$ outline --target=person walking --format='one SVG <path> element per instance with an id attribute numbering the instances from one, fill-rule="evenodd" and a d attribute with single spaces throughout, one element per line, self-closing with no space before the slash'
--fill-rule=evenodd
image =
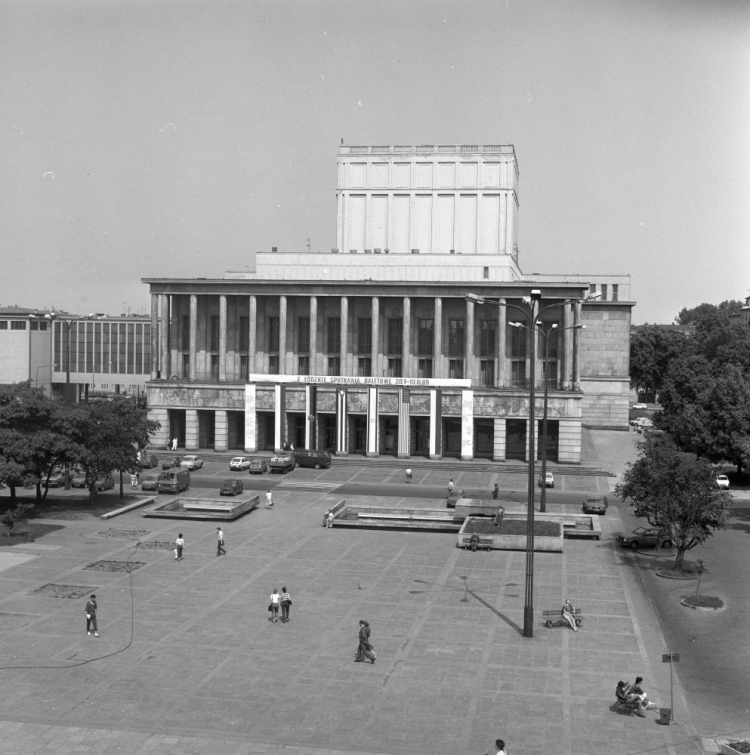
<path id="1" fill-rule="evenodd" d="M 221 528 L 217 526 L 217 551 L 216 556 L 225 555 L 227 554 L 224 548 L 225 543 L 224 538 L 224 534 Z"/>
<path id="2" fill-rule="evenodd" d="M 450 495 L 454 490 L 454 482 L 452 478 L 450 478 L 448 485 L 448 494 Z"/>
<path id="3" fill-rule="evenodd" d="M 288 623 L 290 619 L 289 618 L 289 609 L 292 604 L 291 598 L 285 586 L 282 586 L 282 591 L 280 597 L 281 615 L 281 619 L 282 623 Z"/>
<path id="4" fill-rule="evenodd" d="M 505 742 L 501 739 L 497 739 L 495 743 L 495 755 L 506 755 L 505 748 Z"/>
<path id="5" fill-rule="evenodd" d="M 326 527 L 328 528 L 332 528 L 333 526 L 334 518 L 334 514 L 331 509 L 330 511 L 329 509 L 326 520 Z"/>
<path id="6" fill-rule="evenodd" d="M 95 594 L 91 594 L 89 599 L 86 604 L 85 609 L 87 624 L 87 633 L 90 637 L 93 629 L 94 636 L 98 637 L 97 614 L 97 610 L 98 606 Z"/>
<path id="7" fill-rule="evenodd" d="M 360 620 L 359 625 L 359 631 L 358 638 L 359 642 L 357 652 L 355 656 L 355 662 L 362 662 L 367 659 L 370 660 L 374 664 L 375 663 L 376 655 L 373 651 L 370 642 L 370 630 L 369 623 L 364 620 Z"/>
<path id="8" fill-rule="evenodd" d="M 272 615 L 272 620 L 275 624 L 277 622 L 278 614 L 280 603 L 280 596 L 277 588 L 274 588 L 272 593 L 270 597 L 270 607 Z"/>
<path id="9" fill-rule="evenodd" d="M 497 500 L 499 496 L 499 488 L 497 483 L 496 482 L 492 491 L 492 496 L 493 500 Z"/>
<path id="10" fill-rule="evenodd" d="M 270 489 L 267 489 L 265 496 L 266 500 L 266 509 L 270 509 L 273 508 L 273 498 L 272 493 Z"/>
<path id="11" fill-rule="evenodd" d="M 178 447 L 178 438 L 175 436 L 172 441 L 172 445 L 171 449 L 172 451 L 176 451 Z"/>
<path id="12" fill-rule="evenodd" d="M 182 557 L 184 545 L 184 541 L 183 534 L 179 533 L 176 539 L 175 544 L 175 560 L 182 560 Z"/>
<path id="13" fill-rule="evenodd" d="M 138 475 L 134 472 L 130 474 L 131 488 L 133 489 L 137 489 L 138 483 Z"/>

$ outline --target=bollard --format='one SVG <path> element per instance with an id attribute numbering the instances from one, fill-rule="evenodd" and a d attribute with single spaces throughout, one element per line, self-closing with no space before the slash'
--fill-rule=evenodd
<path id="1" fill-rule="evenodd" d="M 671 708 L 660 708 L 660 719 L 659 723 L 662 725 L 670 725 L 671 717 L 671 712 L 672 714 Z"/>

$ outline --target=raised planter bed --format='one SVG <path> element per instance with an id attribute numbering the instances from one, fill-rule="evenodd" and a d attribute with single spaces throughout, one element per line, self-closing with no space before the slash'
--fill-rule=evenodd
<path id="1" fill-rule="evenodd" d="M 457 547 L 464 547 L 468 542 L 472 533 L 477 532 L 485 542 L 490 541 L 487 546 L 491 549 L 502 550 L 514 550 L 525 551 L 527 546 L 527 536 L 525 531 L 526 521 L 520 518 L 507 518 L 499 529 L 492 521 L 485 518 L 468 517 L 457 534 Z M 563 527 L 558 516 L 556 522 L 547 519 L 535 521 L 534 552 L 563 552 Z M 506 534 L 516 529 L 522 530 L 524 534 Z"/>

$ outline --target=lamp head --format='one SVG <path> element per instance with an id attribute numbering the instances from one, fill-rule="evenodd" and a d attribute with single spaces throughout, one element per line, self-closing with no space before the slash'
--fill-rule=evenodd
<path id="1" fill-rule="evenodd" d="M 597 292 L 595 293 L 586 295 L 583 299 L 584 302 L 596 300 L 600 298 L 601 298 L 602 294 L 601 292 Z"/>
<path id="2" fill-rule="evenodd" d="M 468 302 L 472 302 L 476 304 L 481 305 L 485 303 L 485 297 L 477 295 L 472 293 L 465 294 L 465 300 Z"/>
<path id="3" fill-rule="evenodd" d="M 533 301 L 537 301 L 541 300 L 542 296 L 542 294 L 541 290 L 537 289 L 532 289 L 530 293 L 530 297 Z"/>

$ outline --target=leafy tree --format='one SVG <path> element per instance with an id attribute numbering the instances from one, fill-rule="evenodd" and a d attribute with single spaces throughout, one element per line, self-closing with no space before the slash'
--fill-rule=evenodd
<path id="1" fill-rule="evenodd" d="M 716 314 L 722 315 L 726 319 L 727 315 L 739 312 L 743 306 L 743 302 L 739 300 L 726 300 L 717 305 L 707 303 L 703 303 L 693 308 L 683 308 L 679 313 L 675 319 L 676 324 L 683 325 L 697 325 L 706 319 Z"/>
<path id="2" fill-rule="evenodd" d="M 639 457 L 624 473 L 622 482 L 615 487 L 615 494 L 623 500 L 628 499 L 634 501 L 636 514 L 647 518 L 650 526 L 669 529 L 671 537 L 676 546 L 675 570 L 682 570 L 686 552 L 703 542 L 715 531 L 726 527 L 727 509 L 732 499 L 728 492 L 718 488 L 714 469 L 708 461 L 680 451 L 669 435 L 648 435 L 639 445 Z"/>
<path id="3" fill-rule="evenodd" d="M 8 509 L 1 514 L 0 515 L 0 522 L 8 528 L 7 537 L 10 537 L 14 527 L 18 522 L 27 517 L 30 512 L 34 508 L 33 504 L 18 503 L 13 507 Z"/>
<path id="4" fill-rule="evenodd" d="M 656 325 L 648 325 L 637 330 L 631 337 L 630 350 L 630 376 L 632 385 L 638 392 L 655 396 L 660 392 L 671 362 L 687 348 L 690 348 L 690 342 L 684 334 Z"/>

